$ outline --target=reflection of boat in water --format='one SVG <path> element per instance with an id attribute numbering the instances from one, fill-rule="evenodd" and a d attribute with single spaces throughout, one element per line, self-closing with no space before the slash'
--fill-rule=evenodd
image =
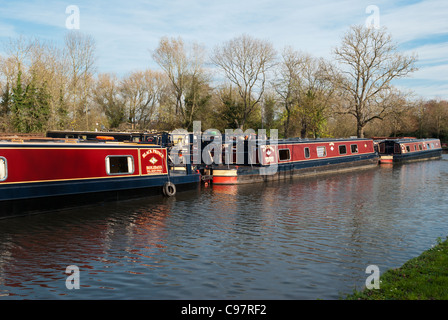
<path id="1" fill-rule="evenodd" d="M 414 161 L 434 159 L 440 158 L 442 154 L 442 147 L 439 139 L 425 139 L 403 138 L 401 139 L 386 139 L 378 142 L 378 149 L 380 157 L 380 163 L 385 164 L 398 163 Z"/>
<path id="2" fill-rule="evenodd" d="M 191 170 L 178 171 L 168 165 L 167 149 L 159 145 L 143 143 L 127 143 L 103 141 L 96 142 L 67 139 L 10 139 L 0 141 L 0 217 L 5 217 L 77 206 L 93 203 L 164 194 L 170 196 L 181 190 L 199 185 L 201 175 Z"/>
<path id="3" fill-rule="evenodd" d="M 219 194 L 224 194 L 236 196 L 238 193 L 238 186 L 236 185 L 221 185 L 217 184 L 213 186 L 213 192 Z"/>
<path id="4" fill-rule="evenodd" d="M 302 176 L 327 172 L 354 170 L 365 167 L 373 167 L 378 165 L 378 156 L 374 149 L 373 139 L 318 139 L 314 140 L 281 140 L 274 144 L 269 144 L 269 140 L 255 143 L 244 149 L 244 162 L 240 164 L 213 165 L 213 184 L 237 184 L 268 181 L 290 178 L 294 176 Z M 234 155 L 234 159 L 239 157 Z"/>

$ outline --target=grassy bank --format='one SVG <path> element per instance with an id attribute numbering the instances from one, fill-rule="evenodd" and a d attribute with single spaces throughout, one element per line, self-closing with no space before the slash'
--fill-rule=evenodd
<path id="1" fill-rule="evenodd" d="M 438 241 L 437 245 L 421 254 L 420 256 L 412 259 L 407 262 L 400 268 L 389 270 L 380 276 L 380 289 L 366 289 L 361 292 L 356 292 L 346 297 L 347 300 L 448 300 L 448 240 L 444 241 Z"/>

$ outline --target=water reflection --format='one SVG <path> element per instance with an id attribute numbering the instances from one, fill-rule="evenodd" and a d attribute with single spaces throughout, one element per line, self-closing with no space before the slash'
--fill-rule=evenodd
<path id="1" fill-rule="evenodd" d="M 380 167 L 363 171 L 253 185 L 215 186 L 178 194 L 173 198 L 152 198 L 0 221 L 0 293 L 3 299 L 44 299 L 49 298 L 76 299 L 337 299 L 341 293 L 348 293 L 365 283 L 365 268 L 371 264 L 379 265 L 381 271 L 396 267 L 430 247 L 438 237 L 446 237 L 447 224 L 447 191 L 448 161 L 444 160 L 414 163 L 407 165 Z M 77 265 L 81 272 L 81 290 L 68 290 L 65 286 L 67 265 Z"/>

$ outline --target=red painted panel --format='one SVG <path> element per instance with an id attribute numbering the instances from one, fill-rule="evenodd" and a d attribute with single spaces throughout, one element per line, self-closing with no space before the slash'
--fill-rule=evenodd
<path id="1" fill-rule="evenodd" d="M 278 145 L 278 149 L 290 149 L 291 159 L 288 161 L 279 161 L 279 163 L 283 163 L 293 161 L 298 161 L 329 158 L 344 156 L 349 156 L 355 154 L 360 154 L 373 153 L 374 151 L 373 141 L 369 140 L 351 141 L 347 140 L 347 141 L 320 142 L 316 143 L 298 144 L 284 144 Z M 325 147 L 325 156 L 318 157 L 318 149 L 320 147 Z M 346 154 L 339 154 L 339 146 L 344 145 L 346 146 Z M 305 158 L 305 148 L 309 148 L 310 154 L 310 158 Z M 351 152 L 351 145 L 356 145 L 358 152 Z M 321 152 L 324 149 L 319 149 Z"/>
<path id="2" fill-rule="evenodd" d="M 167 153 L 166 149 L 141 149 L 141 162 L 142 174 L 146 175 L 147 174 L 167 174 L 168 170 L 167 165 Z"/>
<path id="3" fill-rule="evenodd" d="M 134 157 L 134 165 L 135 169 L 133 175 L 139 175 L 138 160 L 138 149 L 124 149 L 112 148 L 108 149 L 96 148 L 18 148 L 0 149 L 0 156 L 7 158 L 8 178 L 4 181 L 8 183 L 13 182 L 42 181 L 107 177 L 105 160 L 108 155 L 128 155 Z"/>
<path id="4" fill-rule="evenodd" d="M 419 143 L 412 142 L 406 143 L 401 143 L 401 147 L 402 153 L 408 153 L 407 149 L 405 148 L 408 146 L 410 147 L 410 151 L 408 152 L 415 152 L 422 151 L 419 149 L 418 145 L 422 145 L 422 150 L 438 149 L 441 147 L 440 144 L 440 140 L 436 139 L 437 140 L 427 140 L 423 142 Z M 414 150 L 414 145 L 416 145 L 418 149 Z M 430 147 L 427 146 L 429 145 Z M 432 143 L 432 147 L 431 145 Z"/>

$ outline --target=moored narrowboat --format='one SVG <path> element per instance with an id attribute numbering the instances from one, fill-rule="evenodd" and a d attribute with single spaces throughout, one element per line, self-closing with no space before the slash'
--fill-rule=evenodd
<path id="1" fill-rule="evenodd" d="M 405 138 L 399 138 L 397 139 L 385 139 L 378 142 L 378 148 L 381 164 L 386 164 L 399 163 L 424 160 L 437 159 L 441 157 L 442 153 L 442 147 L 439 139 L 427 139 Z"/>
<path id="2" fill-rule="evenodd" d="M 378 166 L 378 155 L 374 148 L 373 140 L 369 139 L 318 139 L 314 140 L 281 140 L 274 143 L 267 141 L 263 141 L 245 149 L 244 163 L 222 164 L 213 168 L 213 184 L 239 184 L 291 178 L 298 176 L 311 175 L 332 172 L 353 170 Z M 234 161 L 236 156 L 232 155 Z"/>
<path id="3" fill-rule="evenodd" d="M 200 175 L 192 170 L 175 171 L 168 163 L 168 150 L 160 145 L 134 143 L 108 142 L 110 141 L 95 142 L 67 139 L 14 139 L 16 140 L 0 141 L 0 217 L 9 217 L 101 202 L 165 194 L 171 196 L 179 191 L 196 186 L 200 183 Z"/>

